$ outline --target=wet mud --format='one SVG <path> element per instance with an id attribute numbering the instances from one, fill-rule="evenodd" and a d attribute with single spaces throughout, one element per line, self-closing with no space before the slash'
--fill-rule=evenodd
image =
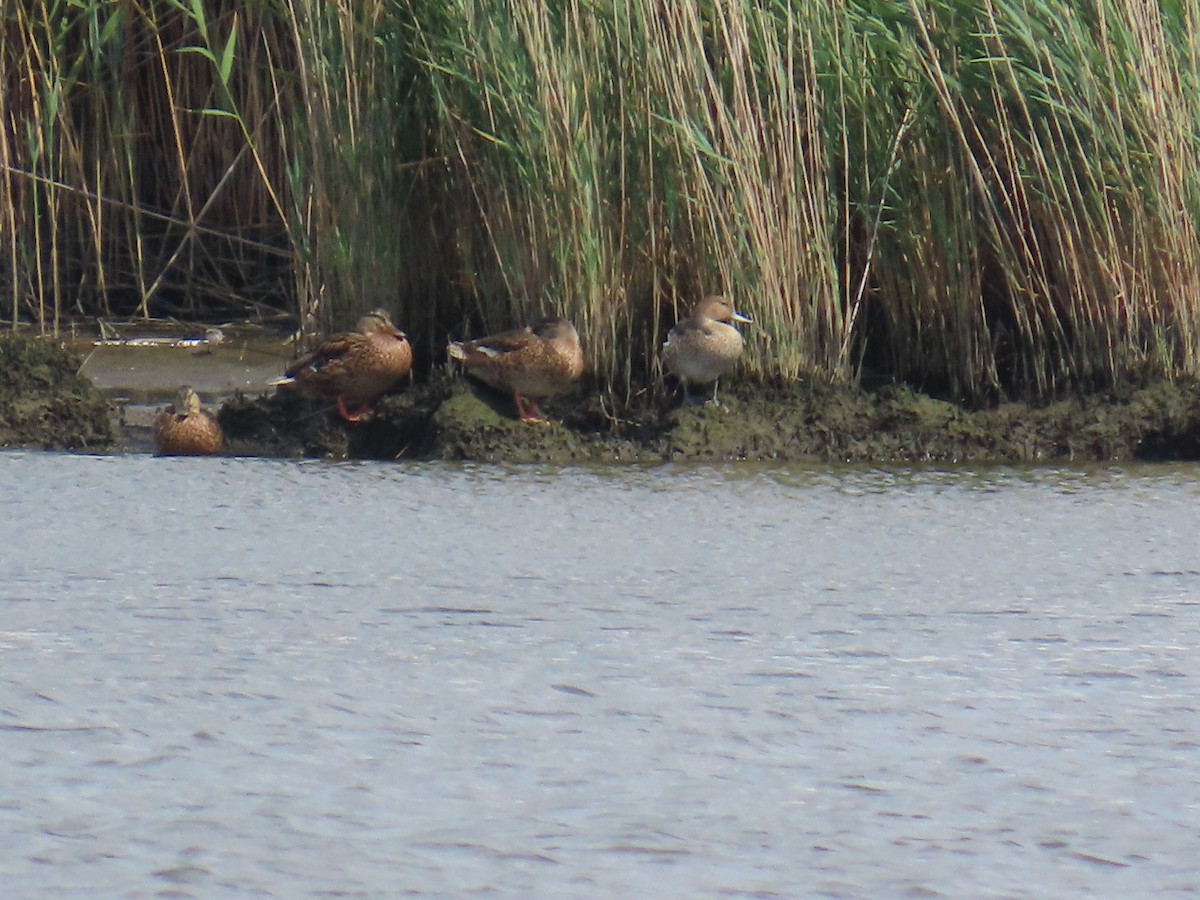
<path id="1" fill-rule="evenodd" d="M 517 421 L 512 399 L 445 370 L 380 401 L 373 419 L 359 424 L 344 423 L 331 408 L 283 394 L 230 400 L 219 414 L 232 452 L 296 456 L 392 459 L 401 458 L 555 463 L 769 460 L 887 462 L 1021 462 L 1200 459 L 1200 385 L 1159 383 L 1117 394 L 1066 399 L 1038 406 L 1011 403 L 974 411 L 899 386 L 868 390 L 800 382 L 734 380 L 721 388 L 721 405 L 683 405 L 678 394 L 668 389 L 648 390 L 623 403 L 606 402 L 593 386 L 541 405 L 552 423 L 534 426 Z"/>
<path id="2" fill-rule="evenodd" d="M 116 440 L 111 404 L 91 380 L 80 374 L 83 358 L 53 342 L 17 335 L 0 336 L 0 447 L 22 447 L 44 449 L 90 451 L 110 448 Z"/>
<path id="3" fill-rule="evenodd" d="M 772 460 L 828 462 L 1044 462 L 1200 459 L 1200 384 L 1155 382 L 1112 393 L 1065 398 L 1042 404 L 1009 403 L 973 410 L 897 385 L 868 390 L 803 381 L 760 381 L 731 378 L 721 385 L 721 405 L 684 405 L 674 386 L 651 387 L 625 399 L 609 399 L 595 384 L 583 383 L 571 394 L 541 404 L 551 424 L 535 425 L 518 422 L 511 396 L 493 391 L 450 368 L 439 367 L 378 400 L 374 415 L 361 423 L 345 423 L 330 404 L 305 400 L 288 391 L 254 391 L 204 399 L 219 414 L 228 454 L 343 459 L 433 459 L 521 463 L 577 464 L 625 462 Z M 148 450 L 148 422 L 80 374 L 81 357 L 53 342 L 14 336 L 0 338 L 0 446 L 88 450 Z M 178 378 L 165 374 L 164 387 L 174 388 Z"/>

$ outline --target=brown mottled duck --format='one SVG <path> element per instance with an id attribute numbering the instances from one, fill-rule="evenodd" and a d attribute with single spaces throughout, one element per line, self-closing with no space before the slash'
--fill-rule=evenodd
<path id="1" fill-rule="evenodd" d="M 683 386 L 685 403 L 695 402 L 690 390 L 692 384 L 713 384 L 711 396 L 700 402 L 717 404 L 717 386 L 719 378 L 735 366 L 743 351 L 744 341 L 734 322 L 752 322 L 750 318 L 736 311 L 732 303 L 726 297 L 711 295 L 703 298 L 694 308 L 691 316 L 682 319 L 671 329 L 663 346 L 663 365 L 666 370 L 678 377 Z"/>
<path id="2" fill-rule="evenodd" d="M 223 443 L 222 430 L 216 418 L 202 407 L 200 398 L 189 385 L 179 387 L 175 403 L 158 412 L 153 422 L 153 436 L 156 455 L 186 455 L 195 456 L 214 455 L 221 451 Z"/>
<path id="3" fill-rule="evenodd" d="M 469 372 L 494 388 L 512 393 L 520 421 L 528 423 L 547 423 L 536 403 L 562 392 L 580 377 L 584 368 L 584 359 L 577 332 L 571 323 L 562 318 L 548 318 L 534 325 L 465 342 L 451 342 L 446 349 L 450 357 L 461 361 Z"/>
<path id="4" fill-rule="evenodd" d="M 360 319 L 355 330 L 330 337 L 286 369 L 285 376 L 272 383 L 293 389 L 306 398 L 334 400 L 342 417 L 349 422 L 359 422 L 370 413 L 375 402 L 409 373 L 412 366 L 412 350 L 405 333 L 396 328 L 386 311 L 375 310 Z"/>

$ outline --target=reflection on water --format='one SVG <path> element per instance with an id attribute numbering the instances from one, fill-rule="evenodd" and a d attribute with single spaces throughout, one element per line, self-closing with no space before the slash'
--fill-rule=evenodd
<path id="1" fill-rule="evenodd" d="M 0 780 L 1 878 L 23 895 L 68 892 L 212 896 L 224 894 L 682 896 L 978 896 L 1183 894 L 1200 890 L 1200 787 L 1195 648 L 1200 644 L 1200 573 L 1195 525 L 1200 470 L 1186 467 L 1079 470 L 895 470 L 723 467 L 590 470 L 12 454 L 0 454 L 0 493 L 6 498 L 0 565 Z"/>

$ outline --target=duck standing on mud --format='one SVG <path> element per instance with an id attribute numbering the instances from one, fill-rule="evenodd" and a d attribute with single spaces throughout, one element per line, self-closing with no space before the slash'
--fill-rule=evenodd
<path id="1" fill-rule="evenodd" d="M 717 385 L 720 377 L 734 367 L 743 352 L 744 340 L 733 322 L 750 323 L 752 319 L 736 311 L 731 301 L 722 296 L 708 295 L 695 305 L 691 316 L 682 319 L 671 329 L 663 346 L 663 365 L 666 370 L 677 377 L 683 385 L 685 403 L 696 403 L 689 389 L 692 384 L 713 384 L 712 395 L 701 402 L 717 405 Z"/>
<path id="2" fill-rule="evenodd" d="M 220 453 L 223 443 L 223 432 L 217 420 L 210 412 L 203 409 L 198 395 L 189 385 L 179 387 L 175 403 L 158 412 L 153 422 L 153 437 L 156 456 L 205 456 Z"/>
<path id="3" fill-rule="evenodd" d="M 271 384 L 293 389 L 307 398 L 335 400 L 339 412 L 347 422 L 358 422 L 369 414 L 376 400 L 410 373 L 412 365 L 412 351 L 406 335 L 393 324 L 387 312 L 378 308 L 362 317 L 353 331 L 332 336 L 287 368 L 284 376 Z"/>
<path id="4" fill-rule="evenodd" d="M 496 389 L 512 393 L 519 418 L 522 422 L 547 424 L 535 401 L 548 398 L 564 391 L 582 375 L 584 360 L 577 332 L 573 325 L 565 319 L 556 317 L 543 320 L 535 325 L 492 335 L 467 342 L 451 342 L 447 348 L 448 356 L 461 362 L 470 373 Z"/>

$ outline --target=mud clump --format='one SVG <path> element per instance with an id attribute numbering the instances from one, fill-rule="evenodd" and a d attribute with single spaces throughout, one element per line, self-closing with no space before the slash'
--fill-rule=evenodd
<path id="1" fill-rule="evenodd" d="M 560 464 L 645 461 L 659 458 L 652 448 L 639 442 L 600 408 L 598 401 L 583 399 L 582 394 L 540 403 L 541 412 L 549 419 L 546 424 L 525 424 L 517 419 L 512 397 L 456 379 L 450 395 L 433 416 L 433 455 L 439 459 L 499 462 L 534 462 Z"/>
<path id="2" fill-rule="evenodd" d="M 441 369 L 421 385 L 411 385 L 378 400 L 374 414 L 360 423 L 344 422 L 331 404 L 303 400 L 286 391 L 257 398 L 237 397 L 223 405 L 219 417 L 230 452 L 252 455 L 309 456 L 337 459 L 433 459 L 500 462 L 536 462 L 566 464 L 574 462 L 617 461 L 649 458 L 642 449 L 629 440 L 601 432 L 593 422 L 598 417 L 589 402 L 572 397 L 541 405 L 552 422 L 546 425 L 529 425 L 516 420 L 512 398 Z"/>
<path id="3" fill-rule="evenodd" d="M 381 398 L 371 419 L 355 424 L 343 422 L 331 406 L 304 401 L 285 393 L 256 399 L 238 398 L 225 404 L 220 416 L 231 452 L 332 458 L 429 459 L 522 463 L 579 464 L 622 462 L 766 460 L 889 462 L 988 462 L 1200 459 L 1200 385 L 1161 382 L 1114 394 L 1064 399 L 1040 405 L 1010 403 L 974 410 L 897 385 L 871 390 L 802 381 L 745 381 L 722 385 L 721 405 L 685 406 L 671 390 L 644 390 L 619 403 L 590 384 L 541 406 L 551 425 L 523 424 L 516 419 L 512 398 L 445 370 L 436 370 L 427 381 Z"/>
<path id="4" fill-rule="evenodd" d="M 64 450 L 105 450 L 114 444 L 113 408 L 91 381 L 78 373 L 82 362 L 78 356 L 49 340 L 15 334 L 0 335 L 0 446 Z"/>
<path id="5" fill-rule="evenodd" d="M 382 459 L 434 457 L 431 419 L 450 392 L 445 378 L 435 378 L 424 385 L 410 385 L 399 392 L 386 395 L 375 404 L 374 412 L 361 422 L 349 423 L 340 417 L 333 403 L 305 399 L 289 389 L 255 398 L 239 395 L 223 404 L 218 417 L 225 435 L 228 452 L 240 455 L 298 457 Z"/>
<path id="6" fill-rule="evenodd" d="M 1124 393 L 1064 399 L 1041 405 L 1010 403 L 974 410 L 897 385 L 870 391 L 830 385 L 779 382 L 737 385 L 725 409 L 683 408 L 669 413 L 671 424 L 663 451 L 664 458 L 896 462 L 1003 462 L 1200 459 L 1200 385 L 1159 383 Z"/>

